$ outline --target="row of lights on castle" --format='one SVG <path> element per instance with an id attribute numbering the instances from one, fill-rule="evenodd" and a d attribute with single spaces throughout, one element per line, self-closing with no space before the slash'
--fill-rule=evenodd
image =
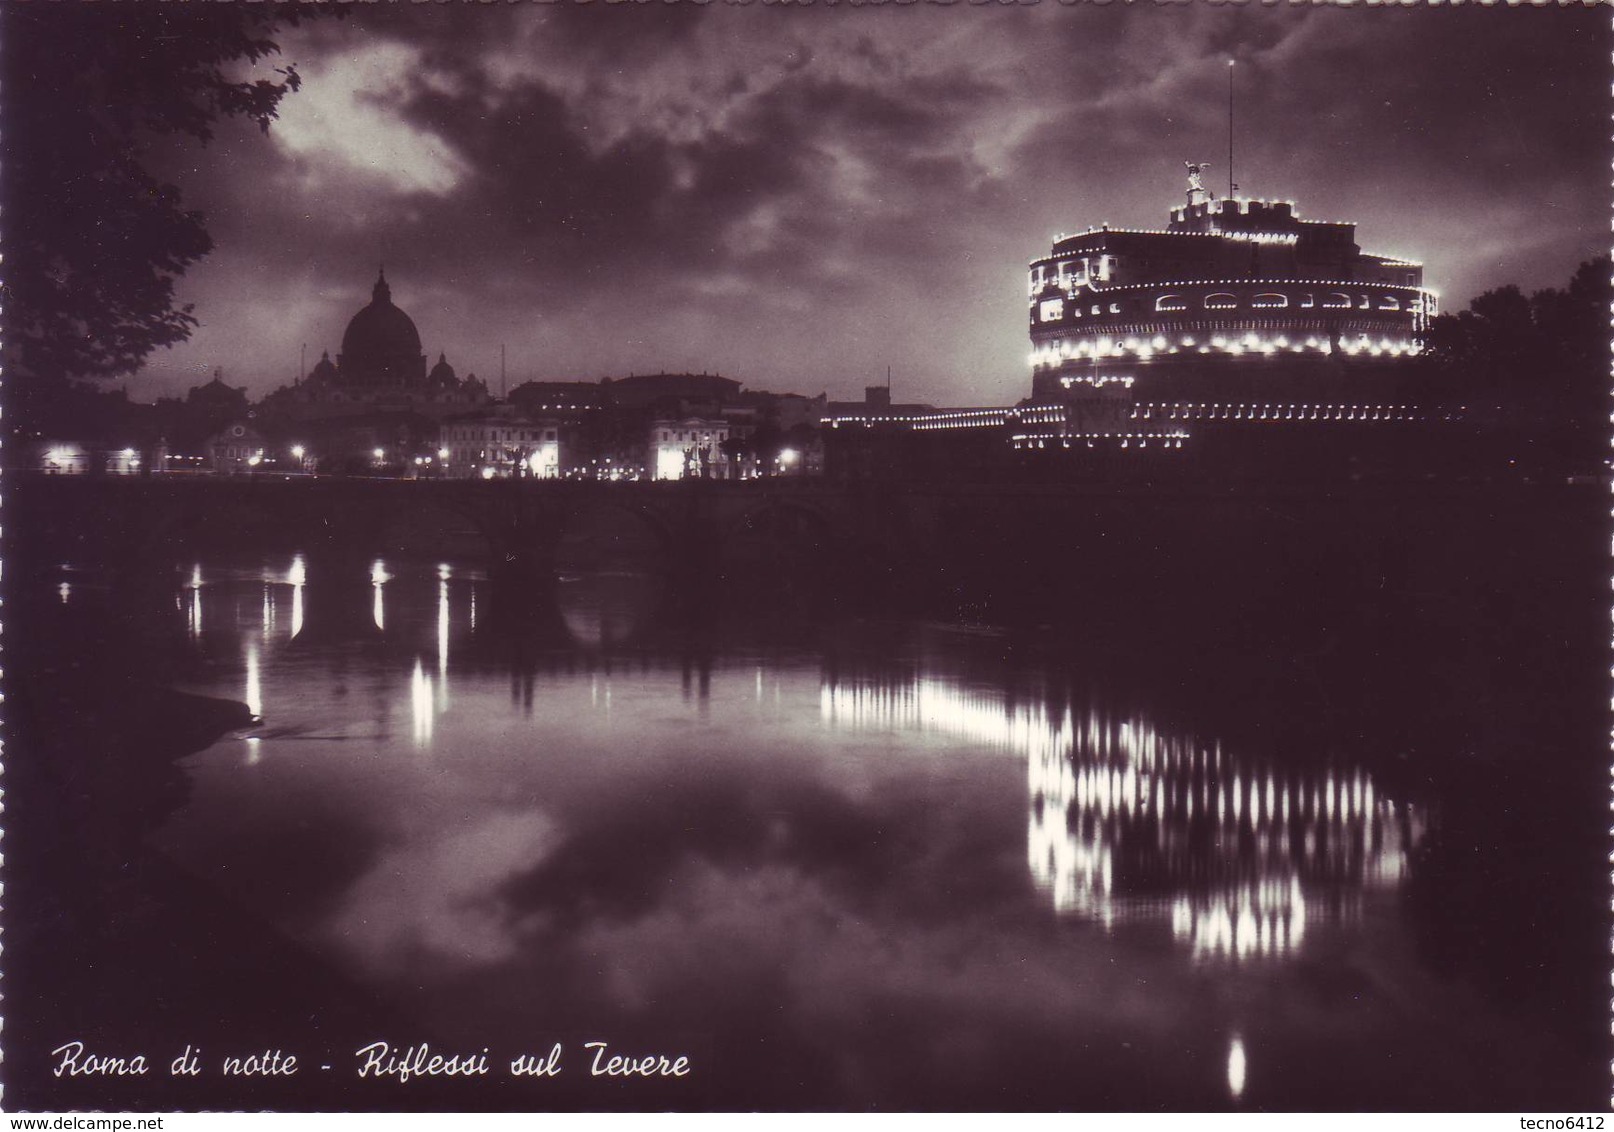
<path id="1" fill-rule="evenodd" d="M 1028 359 L 1031 365 L 1051 365 L 1065 359 L 1134 356 L 1146 360 L 1161 352 L 1177 353 L 1182 349 L 1196 349 L 1200 354 L 1219 350 L 1236 356 L 1246 353 L 1260 353 L 1269 357 L 1281 351 L 1298 353 L 1308 351 L 1332 354 L 1333 346 L 1330 341 L 1311 336 L 1301 341 L 1292 341 L 1284 334 L 1269 338 L 1254 332 L 1249 332 L 1240 337 L 1213 335 L 1208 343 L 1200 343 L 1193 336 L 1183 335 L 1179 345 L 1172 345 L 1162 334 L 1145 341 L 1134 337 L 1118 341 L 1105 337 L 1092 341 L 1062 341 L 1057 347 L 1050 345 L 1033 352 Z M 1389 354 L 1393 356 L 1415 355 L 1422 351 L 1420 343 L 1382 338 L 1376 342 L 1365 333 L 1340 343 L 1340 351 L 1352 356 L 1366 352 L 1374 356 Z"/>
<path id="2" fill-rule="evenodd" d="M 1161 403 L 1134 405 L 1130 419 L 1152 419 L 1157 413 L 1166 419 L 1331 420 L 1413 420 L 1410 410 L 1403 406 L 1353 405 L 1324 405 L 1310 404 L 1288 405 L 1248 404 L 1206 405 Z"/>

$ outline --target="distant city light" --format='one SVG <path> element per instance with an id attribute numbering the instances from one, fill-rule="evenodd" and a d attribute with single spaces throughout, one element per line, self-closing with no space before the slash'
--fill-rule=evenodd
<path id="1" fill-rule="evenodd" d="M 303 446 L 299 445 L 294 445 L 291 449 L 291 453 L 294 459 L 301 460 L 304 458 L 305 450 Z"/>

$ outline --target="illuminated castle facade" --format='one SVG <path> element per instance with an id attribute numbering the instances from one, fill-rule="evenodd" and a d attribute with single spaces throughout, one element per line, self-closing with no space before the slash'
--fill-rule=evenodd
<path id="1" fill-rule="evenodd" d="M 1028 265 L 1031 395 L 1012 407 L 933 408 L 839 405 L 824 417 L 831 474 L 844 478 L 1142 477 L 1151 481 L 1175 466 L 1184 475 L 1312 477 L 1421 474 L 1433 453 L 1451 453 L 1462 406 L 1436 405 L 1413 359 L 1439 306 L 1418 262 L 1362 251 L 1353 223 L 1302 220 L 1291 201 L 1213 198 L 1200 181 L 1205 166 L 1190 164 L 1186 198 L 1159 230 L 1100 228 L 1056 238 L 1049 252 Z M 1151 454 L 1185 452 L 1185 459 L 1158 460 Z"/>
<path id="2" fill-rule="evenodd" d="M 1421 263 L 1361 251 L 1353 223 L 1303 220 L 1289 201 L 1211 199 L 1199 180 L 1203 166 L 1191 165 L 1186 203 L 1172 210 L 1165 230 L 1096 229 L 1056 239 L 1049 254 L 1030 263 L 1028 282 L 1033 400 L 1048 400 L 1075 388 L 1133 387 L 1149 397 L 1224 397 L 1230 390 L 1216 377 L 1237 377 L 1237 392 L 1258 389 L 1264 397 L 1301 392 L 1284 388 L 1284 379 L 1327 370 L 1316 363 L 1391 360 L 1416 354 L 1429 321 L 1437 312 L 1437 296 L 1424 287 Z"/>

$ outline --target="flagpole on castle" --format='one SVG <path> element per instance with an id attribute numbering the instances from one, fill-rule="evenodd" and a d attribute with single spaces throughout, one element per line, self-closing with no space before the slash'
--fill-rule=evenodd
<path id="1" fill-rule="evenodd" d="M 1228 197 L 1233 198 L 1237 191 L 1237 186 L 1234 180 L 1234 165 L 1233 158 L 1234 136 L 1234 97 L 1233 70 L 1235 66 L 1235 60 L 1228 59 L 1228 180 L 1229 184 Z"/>

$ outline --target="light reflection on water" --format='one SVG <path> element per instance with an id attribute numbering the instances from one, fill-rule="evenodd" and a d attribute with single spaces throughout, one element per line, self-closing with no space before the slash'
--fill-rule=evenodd
<path id="1" fill-rule="evenodd" d="M 414 744 L 418 747 L 429 747 L 432 739 L 433 724 L 439 709 L 433 701 L 433 678 L 425 674 L 421 661 L 417 658 L 410 682 L 410 694 Z"/>
<path id="2" fill-rule="evenodd" d="M 263 701 L 259 661 L 259 643 L 249 635 L 244 642 L 244 655 L 245 685 L 243 699 L 251 713 L 255 716 L 261 717 L 263 712 Z"/>
<path id="3" fill-rule="evenodd" d="M 1247 1067 L 1247 1059 L 1242 1037 L 1235 1033 L 1230 1043 L 1227 1062 L 1227 1075 L 1229 1092 L 1235 1101 L 1241 1098 L 1245 1088 Z"/>
<path id="4" fill-rule="evenodd" d="M 1386 798 L 1364 770 L 1314 772 L 1254 765 L 1250 761 L 1159 732 L 1145 720 L 1051 711 L 1044 700 L 1026 697 L 1011 705 L 1003 695 L 923 675 L 901 684 L 823 684 L 820 711 L 830 727 L 948 733 L 1025 757 L 1030 800 L 1027 849 L 1031 878 L 1060 914 L 1085 916 L 1109 928 L 1121 917 L 1169 916 L 1173 935 L 1196 959 L 1284 957 L 1299 950 L 1310 921 L 1355 918 L 1363 891 L 1395 889 L 1427 821 L 1419 808 Z"/>
<path id="5" fill-rule="evenodd" d="M 291 588 L 291 613 L 290 636 L 294 638 L 301 632 L 304 618 L 303 592 L 306 581 L 306 565 L 303 555 L 297 554 L 293 558 L 286 575 L 286 582 Z"/>
<path id="6" fill-rule="evenodd" d="M 572 1018 L 652 1017 L 693 995 L 729 1020 L 773 1011 L 799 1044 L 858 1017 L 858 1002 L 898 996 L 963 1027 L 1074 1035 L 1118 1027 L 1136 1045 L 1203 1051 L 1180 1064 L 1182 1097 L 1248 1100 L 1250 1061 L 1266 1065 L 1275 1045 L 1257 1015 L 1294 1016 L 1307 1033 L 1327 1032 L 1330 1012 L 1315 1006 L 1307 956 L 1361 953 L 1363 969 L 1395 968 L 1405 941 L 1394 903 L 1430 819 L 1361 765 L 1238 750 L 1082 699 L 1056 672 L 1009 674 L 986 639 L 852 654 L 750 649 L 691 653 L 647 634 L 657 624 L 648 591 L 635 580 L 562 582 L 551 619 L 534 629 L 505 627 L 487 580 L 458 566 L 374 562 L 352 600 L 370 602 L 385 645 L 287 648 L 304 627 L 307 569 L 301 556 L 267 571 L 196 565 L 182 592 L 191 639 L 205 656 L 239 658 L 239 675 L 200 690 L 244 700 L 265 719 L 244 760 L 231 739 L 189 761 L 196 791 L 159 837 L 174 857 L 259 903 L 266 918 L 373 981 L 417 998 L 428 1018 L 506 1028 L 573 1010 Z M 274 854 L 287 839 L 340 846 L 348 867 L 275 865 Z M 1354 1020 L 1348 1042 L 1395 1042 L 1393 1012 Z M 534 634 L 524 670 L 485 639 Z M 1422 985 L 1397 967 L 1396 986 Z M 712 983 L 712 955 L 728 975 Z"/>
<path id="7" fill-rule="evenodd" d="M 444 566 L 439 568 L 437 632 L 437 652 L 438 674 L 442 697 L 440 710 L 447 710 L 447 674 L 450 631 L 449 567 Z"/>
<path id="8" fill-rule="evenodd" d="M 829 731 L 940 735 L 1024 759 L 1027 785 L 1026 854 L 1030 882 L 1059 915 L 1088 919 L 1110 930 L 1119 921 L 1163 920 L 1192 958 L 1244 961 L 1293 955 L 1320 921 L 1347 923 L 1359 915 L 1363 893 L 1392 891 L 1407 873 L 1407 858 L 1427 824 L 1421 809 L 1388 798 L 1363 769 L 1314 770 L 1257 763 L 1180 735 L 1163 734 L 1146 720 L 1053 706 L 1043 697 L 1003 694 L 939 672 L 881 681 L 819 676 L 818 717 Z M 438 719 L 450 711 L 450 659 L 457 610 L 462 631 L 470 631 L 478 584 L 440 563 L 436 573 L 432 672 L 425 653 L 414 655 L 405 691 L 411 746 L 432 749 Z M 237 602 L 235 624 L 218 630 L 241 633 L 243 682 L 239 694 L 255 716 L 266 714 L 262 650 L 282 647 L 302 630 L 306 564 L 299 553 L 284 572 L 265 575 L 255 625 Z M 596 648 L 628 637 L 645 614 L 641 602 L 617 602 L 590 591 L 561 602 L 561 621 L 578 647 Z M 194 565 L 187 588 L 191 636 L 202 636 L 204 595 L 241 579 Z M 782 683 L 811 673 L 774 671 L 758 662 L 752 674 L 753 700 L 780 706 Z M 375 624 L 385 630 L 384 592 L 395 576 L 381 559 L 369 566 Z M 605 716 L 610 710 L 614 679 L 595 671 L 588 675 L 588 708 Z M 281 631 L 277 608 L 289 602 L 290 623 Z M 275 677 L 295 680 L 299 674 L 280 668 Z M 264 756 L 254 738 L 253 763 Z"/>

